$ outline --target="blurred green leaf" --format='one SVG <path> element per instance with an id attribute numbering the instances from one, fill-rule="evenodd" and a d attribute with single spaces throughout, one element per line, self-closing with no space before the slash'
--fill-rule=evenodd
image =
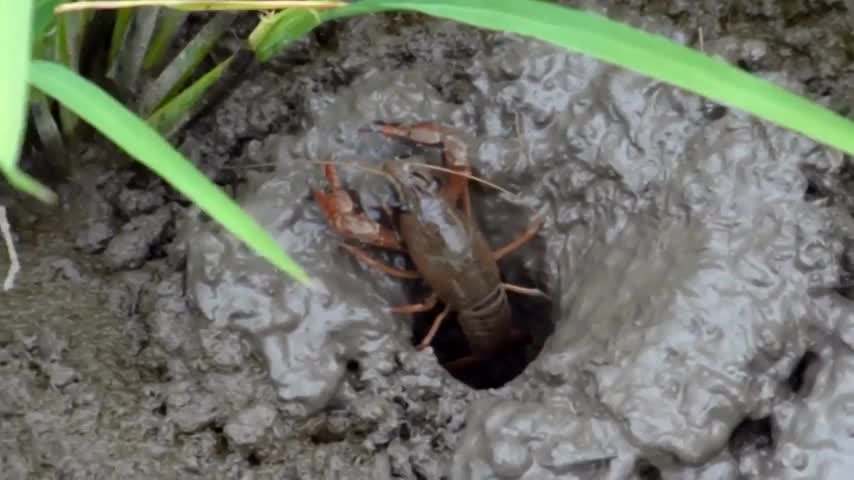
<path id="1" fill-rule="evenodd" d="M 62 134 L 51 111 L 52 103 L 49 98 L 45 96 L 36 90 L 31 90 L 30 109 L 32 121 L 39 135 L 39 139 L 49 154 L 50 158 L 56 161 L 62 162 L 61 167 L 64 175 L 68 173 L 68 169 L 64 161 L 64 143 Z"/>
<path id="2" fill-rule="evenodd" d="M 92 12 L 79 12 L 59 17 L 56 22 L 57 32 L 54 53 L 57 59 L 74 71 L 79 71 L 81 47 L 86 30 L 92 17 Z M 73 134 L 79 123 L 79 118 L 64 107 L 60 107 L 59 114 L 61 130 L 64 135 L 69 136 Z"/>
<path id="3" fill-rule="evenodd" d="M 107 1 L 81 1 L 62 7 L 63 12 L 85 10 L 100 9 L 135 8 L 141 7 L 158 6 L 187 11 L 231 11 L 270 10 L 294 7 L 301 8 L 331 8 L 346 5 L 345 1 L 331 0 L 208 0 L 131 0 Z"/>
<path id="4" fill-rule="evenodd" d="M 39 41 L 44 34 L 53 24 L 55 20 L 54 13 L 55 7 L 65 0 L 33 0 L 32 37 L 33 41 Z"/>
<path id="5" fill-rule="evenodd" d="M 33 3 L 29 0 L 11 0 L 3 3 L 0 9 L 0 45 L 5 45 L 6 51 L 5 72 L 0 77 L 0 114 L 0 169 L 13 186 L 26 192 L 47 203 L 55 203 L 56 197 L 52 191 L 24 172 L 20 170 L 17 164 L 27 121 L 27 111 L 28 89 L 27 82 L 31 58 L 31 28 L 33 28 Z"/>
<path id="6" fill-rule="evenodd" d="M 249 42 L 259 61 L 265 62 L 292 42 L 303 37 L 322 23 L 323 19 L 317 11 L 301 9 L 289 9 L 264 17 L 249 37 Z"/>

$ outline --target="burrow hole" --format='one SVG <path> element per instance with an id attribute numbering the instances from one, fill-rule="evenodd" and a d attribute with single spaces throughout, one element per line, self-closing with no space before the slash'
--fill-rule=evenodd
<path id="1" fill-rule="evenodd" d="M 550 331 L 551 326 L 549 320 L 551 309 L 550 303 L 546 300 L 515 296 L 511 294 L 508 298 L 513 314 L 513 324 L 516 329 L 527 334 L 527 338 L 513 344 L 467 366 L 449 368 L 448 372 L 459 380 L 475 389 L 499 388 L 522 373 L 530 362 L 539 354 Z M 468 357 L 472 354 L 459 323 L 457 313 L 451 312 L 442 324 L 432 342 L 432 347 L 440 364 L 444 365 Z M 427 334 L 434 320 L 442 312 L 443 305 L 437 305 L 433 310 L 414 315 L 413 330 L 413 345 L 418 345 Z M 420 286 L 412 288 L 411 299 L 424 298 L 430 291 Z M 522 285 L 534 285 L 532 281 L 524 282 L 524 276 L 520 276 L 514 281 L 505 278 L 506 281 Z"/>
<path id="2" fill-rule="evenodd" d="M 512 312 L 512 324 L 525 338 L 465 366 L 448 365 L 472 354 L 458 321 L 458 314 L 452 311 L 442 323 L 431 344 L 437 359 L 451 375 L 474 389 L 499 388 L 523 372 L 527 366 L 539 354 L 546 340 L 553 332 L 552 305 L 548 299 L 507 293 Z M 492 248 L 497 249 L 523 232 L 534 214 L 524 207 L 507 202 L 496 205 L 497 192 L 474 182 L 468 182 L 473 214 Z M 541 265 L 544 261 L 545 239 L 541 233 L 498 262 L 503 282 L 525 287 L 544 290 L 548 287 L 539 279 L 532 277 L 524 266 L 527 260 L 534 258 L 534 264 Z M 357 183 L 354 178 L 339 169 L 339 174 L 347 176 L 348 189 L 368 216 L 379 223 L 392 228 L 399 222 L 397 214 L 387 215 L 386 207 L 398 207 L 392 188 L 388 193 L 379 195 L 366 195 L 355 187 Z M 518 231 L 506 232 L 511 238 L 496 239 L 488 231 L 489 211 L 496 208 L 512 209 L 513 216 L 527 221 L 518 221 Z M 437 165 L 442 164 L 438 149 L 413 147 L 400 143 L 387 153 L 387 157 L 405 161 L 409 160 L 424 161 Z M 432 310 L 412 315 L 412 345 L 417 346 L 427 334 L 434 320 L 445 307 L 440 301 Z M 399 268 L 416 269 L 408 255 L 400 255 L 368 247 L 363 249 L 373 257 Z M 422 280 L 403 281 L 406 303 L 422 303 L 432 291 Z M 479 174 L 475 165 L 472 174 Z M 439 186 L 445 180 L 439 178 Z M 371 166 L 379 168 L 379 163 Z"/>
<path id="3" fill-rule="evenodd" d="M 660 469 L 646 459 L 639 459 L 635 466 L 635 470 L 637 477 L 641 480 L 661 480 L 662 477 Z"/>
<path id="4" fill-rule="evenodd" d="M 768 454 L 774 450 L 775 444 L 773 425 L 773 419 L 770 415 L 757 419 L 746 418 L 736 426 L 729 438 L 728 449 L 736 458 L 747 456 L 755 453 Z M 801 396 L 809 395 L 814 383 L 815 373 L 819 365 L 820 358 L 815 352 L 807 351 L 793 368 L 785 383 L 792 392 Z"/>
<path id="5" fill-rule="evenodd" d="M 808 396 L 813 387 L 816 372 L 819 366 L 819 356 L 815 353 L 807 350 L 792 370 L 786 382 L 791 391 L 802 396 Z"/>
<path id="6" fill-rule="evenodd" d="M 728 448 L 730 452 L 734 457 L 739 458 L 748 456 L 756 452 L 771 452 L 774 447 L 774 441 L 772 427 L 772 420 L 770 415 L 759 419 L 751 419 L 747 418 L 737 425 L 730 436 L 728 443 Z"/>

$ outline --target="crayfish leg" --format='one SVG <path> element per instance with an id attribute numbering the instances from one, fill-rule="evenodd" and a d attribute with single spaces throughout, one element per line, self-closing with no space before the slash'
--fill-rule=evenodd
<path id="1" fill-rule="evenodd" d="M 392 313 L 411 314 L 425 312 L 433 309 L 438 301 L 438 295 L 434 292 L 423 301 L 424 302 L 414 304 L 402 305 L 394 307 L 390 307 L 389 310 Z"/>
<path id="2" fill-rule="evenodd" d="M 544 222 L 544 216 L 538 215 L 521 235 L 506 245 L 498 249 L 493 252 L 493 258 L 497 261 L 516 250 L 533 238 L 542 226 Z"/>
<path id="3" fill-rule="evenodd" d="M 432 324 L 426 336 L 422 340 L 416 348 L 416 350 L 420 351 L 425 349 L 429 347 L 439 328 L 448 314 L 450 309 L 450 306 L 446 304 L 444 308 L 441 313 L 437 315 Z"/>
<path id="4" fill-rule="evenodd" d="M 529 288 L 511 284 L 507 283 L 502 283 L 502 288 L 506 291 L 508 291 L 523 295 L 540 297 L 550 300 L 552 299 L 546 293 L 539 289 L 535 288 Z"/>
<path id="5" fill-rule="evenodd" d="M 421 277 L 419 273 L 415 271 L 399 269 L 385 264 L 378 260 L 372 257 L 365 251 L 357 247 L 345 243 L 341 243 L 341 247 L 345 249 L 349 253 L 366 265 L 394 277 L 406 279 L 417 279 Z"/>

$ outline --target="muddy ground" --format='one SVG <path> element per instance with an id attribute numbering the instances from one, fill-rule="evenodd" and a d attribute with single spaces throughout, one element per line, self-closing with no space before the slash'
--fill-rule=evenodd
<path id="1" fill-rule="evenodd" d="M 141 167 L 124 164 L 111 148 L 95 142 L 75 153 L 73 178 L 56 185 L 63 207 L 51 211 L 4 190 L 23 267 L 15 289 L 0 296 L 0 468 L 3 478 L 456 479 L 842 479 L 854 461 L 854 337 L 851 167 L 847 158 L 794 134 L 648 79 L 532 41 L 412 15 L 387 15 L 352 19 L 324 27 L 242 80 L 233 93 L 179 137 L 180 149 L 240 200 L 320 282 L 314 291 L 295 285 L 270 269 Z M 510 294 L 517 326 L 532 333 L 533 343 L 454 376 L 439 364 L 465 353 L 459 328 L 451 318 L 428 351 L 414 351 L 436 310 L 411 319 L 388 314 L 383 307 L 423 299 L 424 287 L 367 270 L 338 249 L 310 194 L 323 186 L 319 168 L 305 160 L 356 160 L 375 166 L 392 157 L 436 158 L 436 151 L 391 141 L 358 130 L 375 121 L 441 121 L 465 135 L 476 173 L 518 193 L 514 198 L 475 185 L 472 190 L 476 216 L 493 247 L 510 241 L 541 211 L 546 221 L 537 238 L 501 263 L 505 281 L 548 291 L 551 302 Z M 702 48 L 843 113 L 851 111 L 851 17 L 844 2 L 666 2 L 629 0 L 583 6 Z M 378 178 L 349 168 L 340 173 L 373 217 L 393 198 Z M 399 256 L 376 253 L 379 259 L 404 266 Z M 39 169 L 40 155 L 28 155 L 25 165 Z M 237 39 L 252 22 L 237 25 Z"/>

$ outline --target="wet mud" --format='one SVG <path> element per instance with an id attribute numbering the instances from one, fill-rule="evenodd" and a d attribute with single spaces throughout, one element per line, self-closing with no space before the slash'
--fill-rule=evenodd
<path id="1" fill-rule="evenodd" d="M 849 159 L 790 132 L 643 77 L 536 42 L 411 15 L 364 17 L 326 26 L 244 80 L 234 92 L 182 136 L 180 149 L 241 202 L 318 281 L 311 289 L 284 278 L 140 167 L 110 168 L 110 148 L 86 145 L 72 180 L 58 187 L 64 206 L 59 215 L 4 192 L 24 267 L 15 289 L 0 296 L 0 466 L 6 478 L 563 479 L 843 479 L 852 459 L 852 313 L 851 170 Z M 439 151 L 359 131 L 374 121 L 415 122 L 427 120 L 455 127 L 466 138 L 475 173 L 516 193 L 513 197 L 476 184 L 471 187 L 475 218 L 494 249 L 511 241 L 541 212 L 546 221 L 536 238 L 500 262 L 504 281 L 547 291 L 551 302 L 510 294 L 516 326 L 529 332 L 533 342 L 460 375 L 441 366 L 467 351 L 454 317 L 444 324 L 431 349 L 415 351 L 438 310 L 411 317 L 387 313 L 386 307 L 422 300 L 427 287 L 367 268 L 343 251 L 312 199 L 312 190 L 326 186 L 318 161 L 331 159 L 376 167 L 385 161 L 439 161 Z M 841 112 L 850 111 L 849 16 L 843 2 L 701 3 L 625 1 L 599 12 L 704 49 Z M 338 172 L 369 215 L 377 219 L 396 198 L 382 177 L 343 166 Z M 412 266 L 403 255 L 369 249 L 376 258 L 399 267 Z"/>

